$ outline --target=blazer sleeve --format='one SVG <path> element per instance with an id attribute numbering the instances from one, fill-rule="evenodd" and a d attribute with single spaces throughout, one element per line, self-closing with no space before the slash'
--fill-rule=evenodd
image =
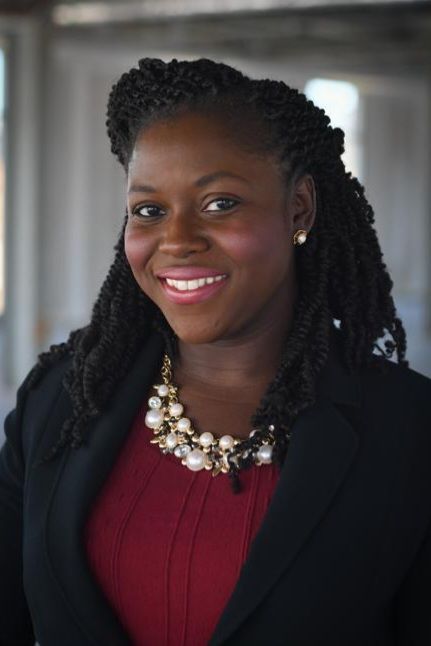
<path id="1" fill-rule="evenodd" d="M 24 403 L 24 383 L 18 392 L 16 408 L 7 417 L 5 421 L 5 428 L 6 440 L 0 452 L 0 639 L 0 646 L 32 646 L 35 642 L 31 619 L 23 589 L 22 542 L 23 490 L 25 469 L 20 434 L 21 420 Z"/>
<path id="2" fill-rule="evenodd" d="M 431 525 L 426 536 L 404 581 L 397 595 L 397 628 L 396 632 L 397 638 L 396 646 L 427 646 L 431 644 L 431 613 L 430 609 L 431 593 Z"/>

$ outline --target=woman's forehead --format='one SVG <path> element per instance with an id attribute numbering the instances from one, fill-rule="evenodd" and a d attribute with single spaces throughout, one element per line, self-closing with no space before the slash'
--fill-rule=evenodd
<path id="1" fill-rule="evenodd" d="M 222 119 L 221 116 L 210 115 L 192 112 L 181 113 L 181 114 L 155 121 L 140 130 L 135 142 L 135 147 L 144 145 L 149 142 L 153 144 L 159 142 L 165 144 L 170 142 L 172 138 L 191 144 L 196 141 L 205 140 L 220 139 L 224 142 L 230 142 L 234 145 L 236 141 L 234 126 L 228 121 Z"/>
<path id="2" fill-rule="evenodd" d="M 234 173 L 246 175 L 255 171 L 262 172 L 263 168 L 269 166 L 269 170 L 275 170 L 276 164 L 274 156 L 268 152 L 256 151 L 254 145 L 245 147 L 233 131 L 229 124 L 223 123 L 221 119 L 193 113 L 187 114 L 156 122 L 141 130 L 136 139 L 129 165 L 129 176 L 149 172 L 159 172 L 167 165 L 171 170 L 178 166 L 187 167 L 197 172 L 213 172 L 223 169 Z"/>

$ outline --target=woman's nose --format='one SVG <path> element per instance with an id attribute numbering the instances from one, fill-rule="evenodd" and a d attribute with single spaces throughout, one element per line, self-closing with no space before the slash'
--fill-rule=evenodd
<path id="1" fill-rule="evenodd" d="M 170 216 L 165 222 L 162 237 L 159 246 L 159 251 L 171 256 L 182 257 L 186 257 L 191 254 L 207 251 L 209 243 L 200 225 L 192 214 L 188 213 L 177 213 Z"/>

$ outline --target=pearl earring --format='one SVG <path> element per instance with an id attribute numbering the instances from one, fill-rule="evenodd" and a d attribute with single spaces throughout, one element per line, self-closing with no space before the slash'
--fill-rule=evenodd
<path id="1" fill-rule="evenodd" d="M 307 231 L 301 229 L 295 232 L 293 239 L 295 245 L 301 245 L 306 242 L 307 236 Z"/>

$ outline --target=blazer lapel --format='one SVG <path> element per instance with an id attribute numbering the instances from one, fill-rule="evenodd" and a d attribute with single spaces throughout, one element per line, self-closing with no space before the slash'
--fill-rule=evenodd
<path id="1" fill-rule="evenodd" d="M 160 336 L 155 334 L 140 352 L 134 365 L 121 384 L 112 401 L 103 414 L 89 431 L 87 443 L 78 450 L 68 449 L 59 466 L 57 485 L 53 490 L 47 516 L 45 535 L 46 551 L 51 570 L 61 588 L 70 609 L 81 629 L 89 637 L 89 643 L 125 645 L 130 642 L 90 572 L 86 558 L 83 540 L 84 525 L 92 503 L 107 477 L 130 428 L 137 411 L 159 366 L 163 348 L 163 342 Z M 55 414 L 50 422 L 55 424 Z"/>
<path id="2" fill-rule="evenodd" d="M 320 378 L 319 396 L 315 405 L 300 415 L 292 428 L 292 437 L 274 494 L 265 517 L 252 545 L 236 586 L 222 614 L 211 639 L 210 646 L 220 646 L 231 636 L 262 601 L 277 581 L 286 571 L 330 504 L 332 499 L 345 478 L 357 450 L 358 438 L 350 423 L 338 410 L 333 401 L 354 406 L 358 405 L 360 392 L 357 378 L 344 372 L 333 347 L 329 361 Z"/>

